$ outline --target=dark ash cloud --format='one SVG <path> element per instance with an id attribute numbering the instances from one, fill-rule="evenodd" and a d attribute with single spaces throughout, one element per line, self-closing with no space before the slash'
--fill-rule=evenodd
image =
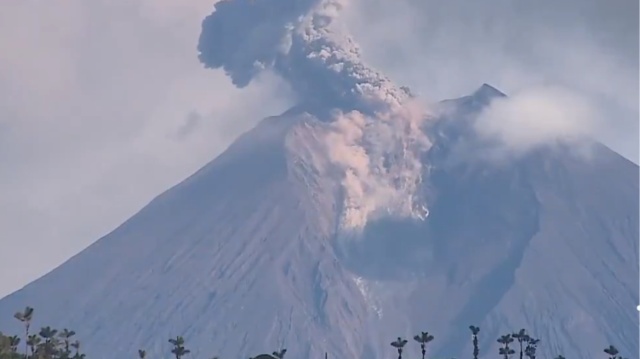
<path id="1" fill-rule="evenodd" d="M 386 110 L 402 103 L 409 95 L 406 89 L 394 86 L 389 79 L 362 62 L 359 48 L 351 38 L 342 31 L 336 20 L 339 13 L 347 4 L 348 0 L 297 0 L 275 1 L 253 0 L 225 0 L 215 4 L 215 11 L 204 20 L 198 48 L 200 61 L 210 68 L 223 68 L 237 87 L 244 87 L 265 69 L 273 70 L 288 82 L 301 103 L 311 106 L 321 104 L 326 107 L 361 111 L 367 113 Z"/>

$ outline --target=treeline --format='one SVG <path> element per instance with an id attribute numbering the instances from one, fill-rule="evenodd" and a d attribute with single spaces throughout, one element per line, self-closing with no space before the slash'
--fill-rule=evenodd
<path id="1" fill-rule="evenodd" d="M 6 335 L 0 332 L 0 359 L 84 359 L 88 357 L 81 351 L 80 343 L 76 338 L 76 332 L 68 329 L 57 330 L 47 326 L 33 333 L 31 326 L 34 309 L 27 306 L 23 311 L 15 313 L 14 317 L 24 325 L 24 332 L 20 335 Z M 529 335 L 525 329 L 521 329 L 520 331 L 503 335 L 496 340 L 501 345 L 495 357 L 505 359 L 536 359 L 536 351 L 540 340 Z M 186 346 L 184 337 L 179 336 L 168 340 L 170 347 L 170 353 L 177 359 L 189 359 L 190 350 Z M 434 339 L 433 335 L 427 332 L 422 332 L 412 338 L 418 348 L 419 346 L 422 359 L 426 359 L 427 348 Z M 474 359 L 478 359 L 480 354 L 478 340 L 480 328 L 472 325 L 469 329 L 472 335 L 473 352 L 469 356 Z M 399 337 L 389 344 L 397 351 L 398 359 L 402 359 L 408 344 L 409 340 Z M 262 354 L 250 359 L 284 359 L 287 349 L 282 349 L 271 354 Z M 614 346 L 610 346 L 603 351 L 607 356 L 602 359 L 627 359 L 622 357 Z M 147 355 L 145 350 L 140 349 L 137 354 L 138 358 L 145 359 Z M 553 359 L 566 359 L 561 354 Z M 136 357 L 134 352 L 131 357 Z"/>

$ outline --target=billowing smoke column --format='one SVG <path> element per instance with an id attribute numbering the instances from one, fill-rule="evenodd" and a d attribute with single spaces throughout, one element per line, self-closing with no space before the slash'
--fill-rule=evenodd
<path id="1" fill-rule="evenodd" d="M 262 71 L 268 68 L 288 81 L 302 107 L 334 110 L 326 135 L 327 157 L 334 165 L 342 169 L 345 198 L 342 222 L 343 228 L 362 228 L 371 217 L 390 214 L 400 216 L 422 216 L 425 211 L 414 197 L 421 178 L 422 169 L 419 154 L 428 148 L 429 143 L 420 128 L 420 123 L 425 117 L 408 91 L 394 85 L 389 79 L 361 62 L 358 46 L 340 29 L 336 19 L 348 0 L 224 0 L 215 4 L 215 11 L 204 20 L 198 48 L 200 61 L 210 68 L 223 68 L 237 87 L 245 87 Z"/>
<path id="2" fill-rule="evenodd" d="M 387 104 L 398 105 L 408 97 L 407 93 L 393 85 L 390 80 L 361 63 L 358 46 L 349 37 L 336 30 L 335 21 L 340 10 L 347 4 L 347 0 L 223 0 L 215 5 L 216 11 L 204 20 L 199 45 L 200 59 L 207 67 L 224 69 L 236 86 L 244 87 L 262 70 L 271 69 L 288 81 L 301 102 L 316 103 L 334 108 L 355 109 L 369 113 L 373 110 L 381 110 L 380 105 Z"/>

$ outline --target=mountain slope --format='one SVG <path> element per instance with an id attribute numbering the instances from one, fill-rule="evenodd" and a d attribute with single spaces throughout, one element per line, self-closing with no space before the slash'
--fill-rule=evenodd
<path id="1" fill-rule="evenodd" d="M 340 177 L 325 159 L 322 137 L 329 125 L 298 109 L 266 120 L 233 144 L 226 152 L 185 181 L 160 196 L 123 225 L 47 275 L 0 301 L 0 318 L 7 318 L 27 304 L 36 307 L 36 323 L 76 329 L 92 359 L 131 356 L 141 346 L 154 356 L 167 349 L 167 338 L 182 334 L 196 357 L 218 354 L 224 357 L 245 357 L 287 346 L 290 357 L 318 357 L 326 351 L 336 358 L 382 358 L 390 353 L 389 339 L 427 330 L 436 334 L 433 350 L 439 357 L 470 354 L 468 324 L 480 325 L 482 357 L 494 357 L 496 335 L 524 327 L 541 339 L 541 358 L 561 353 L 568 357 L 589 358 L 611 342 L 630 356 L 638 351 L 637 286 L 638 280 L 638 167 L 599 144 L 588 159 L 574 156 L 565 148 L 544 148 L 501 166 L 476 159 L 461 161 L 454 155 L 460 144 L 474 143 L 470 122 L 493 97 L 504 95 L 485 85 L 473 95 L 444 103 L 454 109 L 427 128 L 434 146 L 425 155 L 422 194 L 427 200 L 430 215 L 424 220 L 383 218 L 369 223 L 362 234 L 349 240 L 336 235 L 342 205 Z M 17 330 L 17 323 L 2 322 L 0 328 Z"/>
<path id="2" fill-rule="evenodd" d="M 304 168 L 291 168 L 295 157 L 287 155 L 288 139 L 298 126 L 304 126 L 304 116 L 269 118 L 232 146 L 227 152 L 180 185 L 160 196 L 134 217 L 116 230 L 38 281 L 4 300 L 0 310 L 5 316 L 19 303 L 28 302 L 37 308 L 40 319 L 75 328 L 85 335 L 85 345 L 95 357 L 109 358 L 130 353 L 139 345 L 146 345 L 156 337 L 162 337 L 149 352 L 162 350 L 167 338 L 178 334 L 186 336 L 194 347 L 215 350 L 229 355 L 243 349 L 246 355 L 281 345 L 282 338 L 294 339 L 301 334 L 292 330 L 291 323 L 306 322 L 316 309 L 307 305 L 309 293 L 321 293 L 328 285 L 336 265 L 329 254 L 317 261 L 315 255 L 325 252 L 333 218 L 322 218 L 324 214 L 314 208 L 332 204 L 323 202 L 322 183 L 304 183 Z M 298 288 L 296 284 L 310 276 L 317 279 L 310 286 Z M 353 295 L 353 288 L 340 288 L 334 281 L 333 290 L 343 289 L 346 297 Z M 41 291 L 61 293 L 60 302 L 49 295 L 43 296 Z M 305 191 L 317 186 L 318 192 Z"/>

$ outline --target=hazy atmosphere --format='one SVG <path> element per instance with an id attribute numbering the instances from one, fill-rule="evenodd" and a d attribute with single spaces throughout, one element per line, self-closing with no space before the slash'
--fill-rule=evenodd
<path id="1" fill-rule="evenodd" d="M 202 19 L 212 11 L 214 0 L 143 0 L 139 1 L 115 0 L 40 2 L 29 0 L 8 0 L 0 15 L 0 156 L 3 163 L 0 184 L 0 298 L 45 273 L 123 222 L 159 193 L 188 176 L 225 149 L 230 142 L 265 116 L 277 114 L 293 103 L 286 85 L 273 74 L 265 73 L 245 89 L 236 89 L 222 71 L 204 70 L 196 50 Z M 464 1 L 460 0 L 358 0 L 351 3 L 343 20 L 361 45 L 364 59 L 421 96 L 424 103 L 466 95 L 485 82 L 512 96 L 491 106 L 479 121 L 480 133 L 500 138 L 508 151 L 522 151 L 555 135 L 591 134 L 638 164 L 638 2 L 634 0 L 546 0 L 517 5 L 507 0 Z"/>

